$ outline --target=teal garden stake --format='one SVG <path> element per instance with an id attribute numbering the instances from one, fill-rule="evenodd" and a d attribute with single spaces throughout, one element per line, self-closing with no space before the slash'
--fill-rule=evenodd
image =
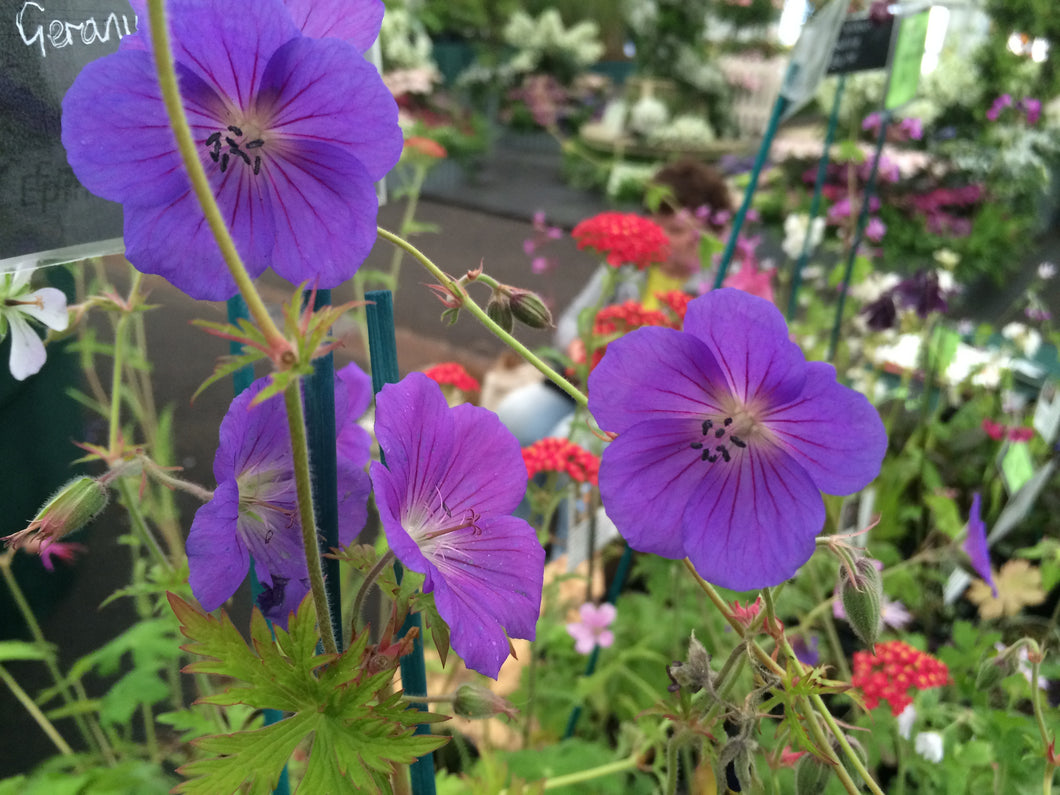
<path id="1" fill-rule="evenodd" d="M 786 317 L 790 321 L 793 317 L 797 308 L 797 297 L 801 284 L 802 272 L 809 258 L 813 224 L 819 214 L 822 194 L 830 158 L 830 151 L 838 124 L 839 111 L 845 87 L 846 73 L 839 75 L 834 99 L 822 151 L 817 170 L 814 189 L 809 210 L 805 236 L 802 243 L 801 251 L 793 269 Z"/>
<path id="2" fill-rule="evenodd" d="M 240 319 L 247 319 L 249 315 L 247 305 L 240 293 L 227 300 L 227 315 L 229 323 L 236 325 Z M 233 392 L 237 396 L 249 387 L 254 379 L 253 366 L 247 365 L 233 373 Z M 274 795 L 289 795 L 290 791 L 289 778 L 286 764 L 273 791 Z M 265 726 L 274 725 L 284 718 L 284 712 L 266 707 L 262 712 Z M 252 597 L 255 601 L 263 589 L 256 575 L 254 565 L 249 565 L 249 571 L 251 582 Z M 238 355 L 242 353 L 242 342 L 231 341 L 229 346 L 231 355 Z M 271 621 L 266 619 L 269 625 L 271 630 Z"/>
<path id="3" fill-rule="evenodd" d="M 366 313 L 373 392 L 377 394 L 387 384 L 400 381 L 393 317 L 393 298 L 389 289 L 366 292 Z M 402 637 L 413 628 L 419 630 L 412 651 L 400 659 L 401 680 L 405 694 L 412 696 L 427 697 L 426 674 L 422 637 L 422 621 L 419 613 L 410 613 L 401 630 Z M 432 795 L 436 792 L 432 754 L 427 754 L 414 761 L 410 767 L 412 791 L 415 795 Z M 421 711 L 427 711 L 427 703 L 413 702 L 412 707 Z M 425 734 L 429 732 L 427 724 L 417 725 L 416 734 Z M 403 574 L 400 563 L 395 563 L 394 567 L 399 583 Z"/>

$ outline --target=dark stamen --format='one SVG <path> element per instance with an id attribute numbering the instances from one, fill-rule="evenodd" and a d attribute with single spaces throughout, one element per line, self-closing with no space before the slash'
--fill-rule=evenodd
<path id="1" fill-rule="evenodd" d="M 243 151 L 237 148 L 232 149 L 232 153 L 239 156 L 249 166 L 251 163 L 249 156 Z"/>
<path id="2" fill-rule="evenodd" d="M 211 158 L 215 163 L 218 162 L 220 156 L 218 150 L 214 150 L 209 153 Z"/>
<path id="3" fill-rule="evenodd" d="M 732 424 L 733 420 L 731 417 L 724 419 L 724 424 L 726 427 Z"/>
<path id="4" fill-rule="evenodd" d="M 230 158 L 228 153 L 226 153 L 221 156 L 220 165 L 220 170 L 223 174 L 226 171 Z"/>
<path id="5" fill-rule="evenodd" d="M 238 127 L 233 125 L 229 125 L 226 129 L 238 136 L 243 136 L 243 131 Z"/>
<path id="6" fill-rule="evenodd" d="M 703 443 L 699 442 L 692 442 L 690 445 L 691 448 L 696 450 L 704 448 L 703 447 Z"/>
<path id="7" fill-rule="evenodd" d="M 730 462 L 730 453 L 724 445 L 718 445 L 714 448 L 721 454 L 723 460 L 726 462 Z"/>
<path id="8" fill-rule="evenodd" d="M 221 132 L 215 132 L 206 139 L 205 144 L 208 148 L 219 142 L 221 136 Z"/>
<path id="9" fill-rule="evenodd" d="M 233 138 L 226 136 L 225 139 L 225 143 L 233 150 L 238 149 L 239 145 Z"/>
<path id="10" fill-rule="evenodd" d="M 735 436 L 730 436 L 731 443 L 740 448 L 746 448 L 746 444 L 747 443 Z"/>
<path id="11" fill-rule="evenodd" d="M 245 146 L 248 149 L 253 149 L 258 148 L 264 145 L 265 141 L 262 139 L 256 139 L 246 143 Z"/>
<path id="12" fill-rule="evenodd" d="M 702 431 L 703 435 L 707 435 L 711 429 L 713 425 L 712 419 L 705 419 L 702 424 Z"/>
<path id="13" fill-rule="evenodd" d="M 703 450 L 701 456 L 701 460 L 705 461 L 710 460 L 715 460 L 710 455 L 709 450 Z"/>
<path id="14" fill-rule="evenodd" d="M 260 156 L 256 156 L 253 165 L 253 174 L 258 175 L 260 172 L 261 163 L 262 161 Z"/>
<path id="15" fill-rule="evenodd" d="M 715 438 L 721 438 L 725 435 L 726 431 L 723 429 L 717 429 L 714 434 Z"/>

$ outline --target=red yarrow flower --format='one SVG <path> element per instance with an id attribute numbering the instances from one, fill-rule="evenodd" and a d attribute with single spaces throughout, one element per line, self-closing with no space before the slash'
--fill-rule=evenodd
<path id="1" fill-rule="evenodd" d="M 463 366 L 455 362 L 446 362 L 429 368 L 424 371 L 425 375 L 433 380 L 442 387 L 451 386 L 465 393 L 476 393 L 480 391 L 480 384 Z"/>
<path id="2" fill-rule="evenodd" d="M 580 250 L 587 248 L 604 256 L 608 264 L 617 268 L 629 263 L 642 271 L 651 265 L 666 261 L 670 254 L 669 240 L 665 232 L 659 225 L 647 218 L 631 213 L 605 212 L 584 220 L 575 226 L 571 234 Z"/>
<path id="3" fill-rule="evenodd" d="M 541 472 L 559 472 L 569 475 L 575 482 L 597 485 L 599 466 L 599 458 L 578 445 L 566 439 L 553 437 L 547 437 L 521 450 L 529 478 Z"/>
<path id="4" fill-rule="evenodd" d="M 1007 438 L 1013 441 L 1029 441 L 1034 435 L 1034 429 L 1030 427 L 1007 426 L 996 422 L 989 418 L 984 418 L 982 422 L 982 428 L 990 438 L 996 441 L 1001 441 Z"/>
<path id="5" fill-rule="evenodd" d="M 910 692 L 913 688 L 922 690 L 946 685 L 950 680 L 947 666 L 940 660 L 901 641 L 895 640 L 875 645 L 875 655 L 865 651 L 856 652 L 853 657 L 854 665 L 852 684 L 863 691 L 867 708 L 874 709 L 883 700 L 890 705 L 893 716 L 898 716 L 913 700 Z"/>

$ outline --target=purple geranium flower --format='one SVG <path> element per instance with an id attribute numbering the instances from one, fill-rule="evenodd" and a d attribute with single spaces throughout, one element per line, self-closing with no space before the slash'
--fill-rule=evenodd
<path id="1" fill-rule="evenodd" d="M 877 475 L 888 441 L 878 414 L 863 395 L 837 383 L 832 365 L 806 361 L 800 348 L 790 341 L 782 314 L 769 302 L 734 289 L 720 289 L 691 301 L 682 331 L 656 327 L 638 329 L 612 343 L 589 379 L 589 408 L 602 429 L 619 434 L 603 453 L 599 482 L 605 510 L 633 548 L 671 558 L 689 557 L 703 578 L 736 591 L 771 586 L 791 577 L 811 555 L 826 515 L 820 492 L 844 495 L 859 491 Z"/>
<path id="2" fill-rule="evenodd" d="M 178 77 L 189 123 L 219 205 L 249 271 L 256 277 L 270 266 L 287 280 L 333 288 L 353 275 L 375 241 L 377 205 L 374 183 L 399 160 L 403 141 L 394 100 L 374 68 L 355 45 L 337 38 L 315 39 L 302 34 L 281 0 L 260 0 L 232 13 L 231 5 L 221 0 L 172 0 L 167 5 Z M 98 196 L 124 204 L 127 257 L 140 271 L 160 274 L 192 297 L 203 299 L 229 298 L 236 290 L 184 172 L 166 116 L 152 63 L 145 16 L 142 31 L 123 40 L 120 51 L 86 65 L 63 101 L 63 139 L 71 166 L 82 183 Z M 308 15 L 308 2 L 291 2 L 291 11 L 313 32 L 328 33 L 328 15 Z M 340 27 L 358 46 L 374 38 L 375 30 Z M 369 23 L 359 11 L 352 25 Z"/>
<path id="3" fill-rule="evenodd" d="M 206 611 L 216 609 L 236 591 L 247 574 L 250 556 L 254 558 L 255 574 L 265 589 L 257 601 L 266 616 L 285 628 L 288 617 L 309 590 L 308 570 L 303 548 L 287 418 L 283 397 L 278 394 L 253 407 L 249 404 L 267 383 L 263 377 L 234 399 L 220 427 L 220 442 L 214 463 L 214 473 L 218 483 L 213 499 L 197 511 L 186 544 L 192 592 Z M 335 394 L 339 523 L 339 540 L 343 547 L 351 543 L 365 523 L 370 482 L 364 469 L 369 457 L 370 437 L 356 422 L 371 401 L 371 380 L 355 365 L 349 365 L 336 373 Z"/>
<path id="4" fill-rule="evenodd" d="M 425 574 L 424 593 L 434 592 L 438 612 L 451 628 L 451 645 L 469 667 L 495 679 L 509 652 L 508 636 L 534 640 L 543 583 L 544 551 L 529 524 L 509 515 L 522 499 L 526 486 L 526 470 L 518 442 L 493 413 L 466 403 L 450 409 L 436 383 L 420 373 L 412 373 L 398 383 L 385 386 L 377 396 L 376 434 L 387 465 L 372 463 L 370 470 L 377 507 L 391 550 L 408 569 Z"/>
<path id="5" fill-rule="evenodd" d="M 974 492 L 971 505 L 966 537 L 963 547 L 970 559 L 973 568 L 980 577 L 990 586 L 993 596 L 997 599 L 998 593 L 992 574 L 985 523 L 981 517 L 981 496 L 979 492 Z"/>

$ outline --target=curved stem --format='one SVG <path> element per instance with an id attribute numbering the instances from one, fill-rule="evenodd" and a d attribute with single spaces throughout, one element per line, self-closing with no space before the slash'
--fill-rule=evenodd
<path id="1" fill-rule="evenodd" d="M 351 624 L 356 628 L 360 617 L 363 604 L 367 594 L 375 583 L 383 570 L 392 564 L 395 558 L 393 551 L 388 550 L 376 563 L 366 576 L 357 593 L 353 603 L 351 615 Z M 420 701 L 425 700 L 420 697 Z"/>
<path id="2" fill-rule="evenodd" d="M 16 698 L 33 718 L 61 753 L 66 756 L 75 755 L 73 750 L 51 722 L 44 714 L 29 695 L 20 687 L 15 678 L 0 664 L 0 679 L 9 687 Z"/>
<path id="3" fill-rule="evenodd" d="M 121 410 L 127 328 L 134 310 L 142 274 L 134 271 L 129 292 L 128 304 L 116 322 L 113 354 L 109 422 L 108 450 L 111 456 L 118 454 L 118 446 L 121 433 Z"/>
<path id="4" fill-rule="evenodd" d="M 283 392 L 291 440 L 295 478 L 303 543 L 320 634 L 325 653 L 337 654 L 337 646 L 330 618 L 331 614 L 324 582 L 321 558 L 318 542 L 310 478 L 309 457 L 300 379 L 294 379 Z"/>
<path id="5" fill-rule="evenodd" d="M 491 332 L 570 396 L 580 406 L 587 407 L 587 397 L 546 363 L 510 334 L 502 329 L 473 301 L 465 297 L 462 305 Z M 460 287 L 424 254 L 411 244 L 381 227 L 377 227 L 378 236 L 405 250 L 422 264 L 439 283 L 457 295 L 465 295 Z"/>
<path id="6" fill-rule="evenodd" d="M 148 0 L 149 27 L 155 64 L 163 100 L 184 166 L 192 187 L 230 273 L 247 305 L 249 313 L 270 344 L 277 350 L 286 350 L 289 346 L 285 338 L 270 316 L 237 250 L 223 218 L 197 152 L 181 99 L 173 61 L 167 20 L 163 0 Z"/>

